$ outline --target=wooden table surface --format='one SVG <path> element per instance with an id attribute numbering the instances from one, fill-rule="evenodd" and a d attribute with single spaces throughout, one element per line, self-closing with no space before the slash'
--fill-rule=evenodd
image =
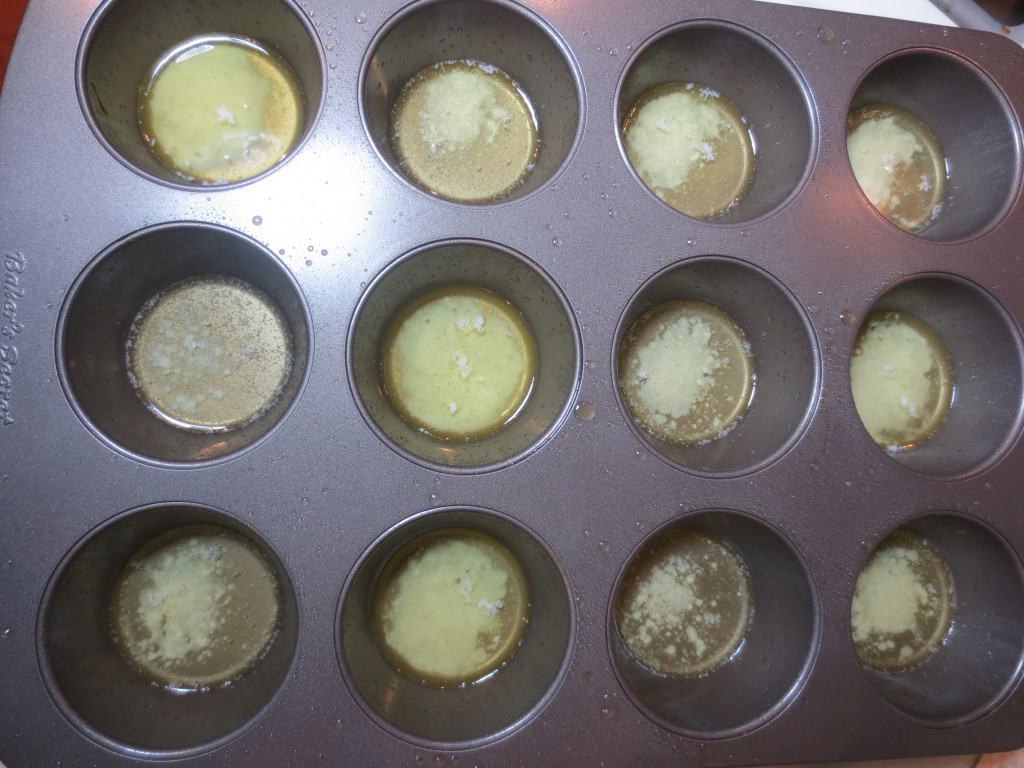
<path id="1" fill-rule="evenodd" d="M 18 27 L 28 0 L 0 0 L 0 89 L 2 84 Z M 855 765 L 874 768 L 957 768 L 974 763 L 970 758 L 959 758 L 941 759 L 933 758 L 908 761 L 888 761 L 880 763 L 868 763 L 846 764 L 851 768 Z M 976 764 L 976 768 L 1024 768 L 1024 749 L 1018 752 L 999 755 L 986 755 Z M 837 763 L 833 768 L 842 768 Z M 1 761 L 0 768 L 5 768 Z"/>

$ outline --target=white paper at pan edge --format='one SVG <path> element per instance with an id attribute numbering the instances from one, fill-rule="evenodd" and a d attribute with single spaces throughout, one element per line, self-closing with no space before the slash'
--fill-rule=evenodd
<path id="1" fill-rule="evenodd" d="M 924 23 L 963 27 L 1005 35 L 1024 46 L 1024 24 L 1014 27 L 1006 27 L 981 8 L 975 0 L 761 0 L 825 10 L 880 16 Z"/>
<path id="2" fill-rule="evenodd" d="M 769 0 L 776 3 L 828 10 L 886 17 L 933 24 L 957 26 L 951 19 L 928 0 Z"/>

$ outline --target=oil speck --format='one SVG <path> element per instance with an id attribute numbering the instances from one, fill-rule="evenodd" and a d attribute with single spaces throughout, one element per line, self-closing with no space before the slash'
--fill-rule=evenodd
<path id="1" fill-rule="evenodd" d="M 252 221 L 253 225 L 258 226 L 262 225 L 263 221 L 262 217 L 258 215 L 257 215 L 252 218 Z"/>
<path id="2" fill-rule="evenodd" d="M 835 35 L 834 31 L 829 26 L 824 26 L 818 29 L 817 38 L 823 42 L 830 42 L 834 39 Z"/>
<path id="3" fill-rule="evenodd" d="M 855 314 L 849 310 L 843 310 L 840 314 L 840 319 L 843 324 L 849 326 L 853 325 L 856 320 Z"/>
<path id="4" fill-rule="evenodd" d="M 360 12 L 355 17 L 355 22 L 360 25 L 365 23 L 367 19 L 367 14 Z"/>
<path id="5" fill-rule="evenodd" d="M 586 422 L 593 420 L 595 413 L 595 408 L 593 404 L 587 401 L 579 401 L 574 408 L 574 415 L 578 420 Z"/>

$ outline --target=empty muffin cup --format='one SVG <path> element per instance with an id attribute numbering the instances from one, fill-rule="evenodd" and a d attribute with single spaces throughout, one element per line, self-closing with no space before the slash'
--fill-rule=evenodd
<path id="1" fill-rule="evenodd" d="M 801 688 L 812 661 L 820 632 L 816 598 L 801 558 L 777 532 L 745 515 L 719 510 L 683 516 L 650 535 L 633 553 L 616 582 L 609 614 L 609 638 L 613 666 L 626 691 L 639 708 L 661 726 L 690 737 L 705 739 L 734 737 L 757 727 L 781 712 Z"/>
<path id="2" fill-rule="evenodd" d="M 564 42 L 543 20 L 525 7 L 507 0 L 429 0 L 412 4 L 388 21 L 372 42 L 361 72 L 361 114 L 366 131 L 379 156 L 394 172 L 432 195 L 462 203 L 483 203 L 520 198 L 544 186 L 567 161 L 581 132 L 583 101 L 579 75 Z"/>
<path id="3" fill-rule="evenodd" d="M 466 240 L 427 245 L 398 259 L 370 285 L 357 307 L 348 342 L 348 374 L 353 391 L 366 421 L 385 442 L 411 461 L 453 472 L 487 471 L 514 463 L 542 445 L 566 418 L 579 382 L 581 364 L 579 334 L 566 299 L 548 276 L 520 255 L 495 244 Z"/>
<path id="4" fill-rule="evenodd" d="M 623 411 L 637 435 L 658 455 L 679 468 L 707 475 L 738 475 L 764 467 L 782 455 L 802 435 L 818 394 L 820 373 L 816 342 L 807 320 L 788 291 L 768 274 L 739 260 L 722 257 L 699 257 L 670 266 L 650 279 L 632 299 L 619 323 L 614 351 L 616 392 Z"/>
<path id="5" fill-rule="evenodd" d="M 963 59 L 933 50 L 917 50 L 894 55 L 875 66 L 858 85 L 850 106 L 848 149 L 853 174 L 870 203 L 895 225 L 933 241 L 956 241 L 976 235 L 998 220 L 1008 209 L 1020 181 L 1020 143 L 1016 121 L 1004 97 L 987 77 Z M 956 102 L 955 118 L 948 105 Z"/>
<path id="6" fill-rule="evenodd" d="M 88 121 L 101 142 L 119 161 L 147 178 L 180 187 L 226 186 L 264 175 L 296 152 L 316 121 L 324 94 L 324 62 L 313 27 L 298 5 L 288 0 L 171 2 L 155 5 L 109 0 L 91 17 L 78 52 L 77 79 L 79 98 Z"/>
<path id="7" fill-rule="evenodd" d="M 657 197 L 684 214 L 723 223 L 740 223 L 760 218 L 779 208 L 797 192 L 808 171 L 816 141 L 815 124 L 806 85 L 791 62 L 766 39 L 744 28 L 724 22 L 690 22 L 665 30 L 639 47 L 628 65 L 616 94 L 617 122 L 623 154 L 637 176 Z"/>
<path id="8" fill-rule="evenodd" d="M 957 514 L 935 513 L 910 520 L 881 543 L 859 576 L 851 610 L 852 638 L 866 676 L 887 702 L 914 720 L 937 727 L 960 725 L 991 712 L 1018 683 L 1024 659 L 1024 583 L 1019 560 L 1000 535 L 983 525 Z"/>
<path id="9" fill-rule="evenodd" d="M 337 645 L 339 663 L 351 691 L 370 716 L 400 738 L 441 749 L 471 748 L 500 738 L 526 723 L 544 707 L 565 674 L 574 634 L 573 606 L 565 577 L 548 549 L 535 535 L 502 514 L 475 508 L 447 508 L 419 514 L 388 530 L 363 554 L 347 580 L 339 607 Z M 442 639 L 431 632 L 447 632 Z"/>
<path id="10" fill-rule="evenodd" d="M 901 464 L 930 476 L 959 477 L 981 470 L 999 458 L 1019 433 L 1024 382 L 1021 339 L 1013 324 L 996 300 L 976 285 L 948 275 L 924 275 L 896 284 L 878 299 L 863 322 L 854 345 L 850 371 L 852 396 L 864 427 L 886 453 Z"/>
<path id="11" fill-rule="evenodd" d="M 311 338 L 310 321 L 297 285 L 279 260 L 252 240 L 219 226 L 190 223 L 160 225 L 131 235 L 109 247 L 93 261 L 71 289 L 61 315 L 58 337 L 58 367 L 63 385 L 77 413 L 94 432 L 112 446 L 142 460 L 183 465 L 220 459 L 257 443 L 281 421 L 294 404 L 307 375 Z"/>
<path id="12" fill-rule="evenodd" d="M 47 589 L 39 619 L 38 640 L 42 674 L 57 704 L 73 724 L 101 744 L 120 751 L 151 753 L 163 758 L 178 758 L 212 749 L 239 735 L 269 704 L 289 673 L 296 643 L 298 620 L 294 590 L 281 560 L 257 533 L 226 513 L 193 503 L 156 504 L 121 514 L 85 536 L 62 561 Z"/>

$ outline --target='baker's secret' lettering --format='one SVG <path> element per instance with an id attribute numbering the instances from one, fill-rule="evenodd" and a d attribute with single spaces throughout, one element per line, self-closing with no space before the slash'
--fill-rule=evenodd
<path id="1" fill-rule="evenodd" d="M 24 277 L 26 262 L 24 254 L 17 252 L 8 252 L 3 254 L 2 282 L 0 282 L 0 424 L 7 426 L 13 425 L 15 421 L 12 409 L 12 399 L 15 369 L 19 359 L 18 349 L 15 343 L 16 338 L 24 329 L 24 325 L 19 318 L 19 304 L 25 297 Z"/>

